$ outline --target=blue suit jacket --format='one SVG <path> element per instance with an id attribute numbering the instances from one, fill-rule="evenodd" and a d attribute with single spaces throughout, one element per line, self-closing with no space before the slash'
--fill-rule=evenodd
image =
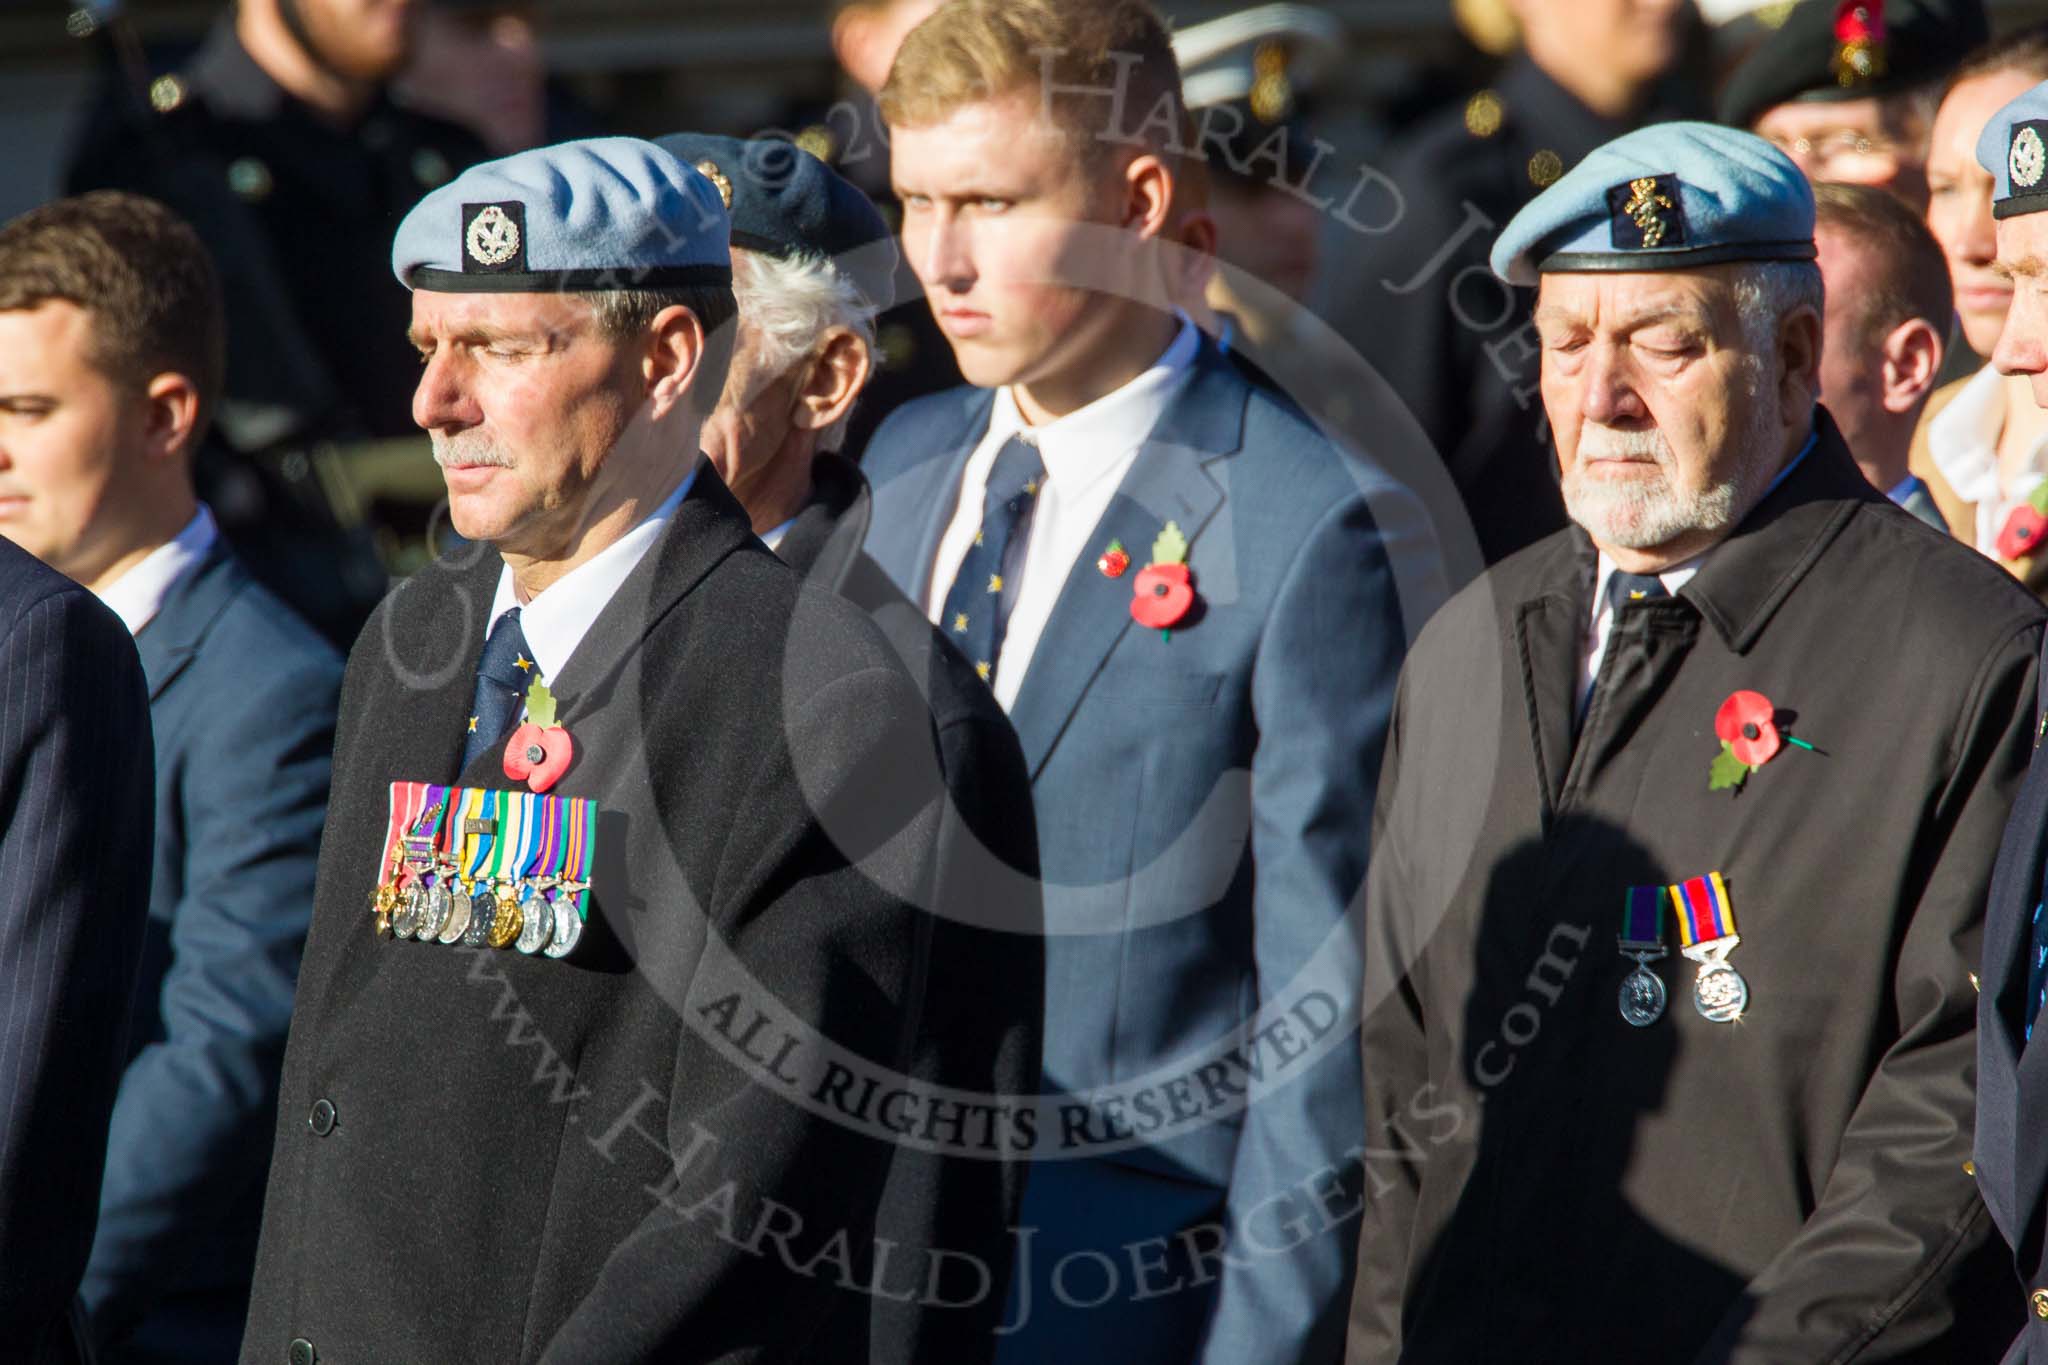
<path id="1" fill-rule="evenodd" d="M 147 674 L 156 753 L 154 874 L 131 1052 L 113 1113 L 99 1223 L 83 1291 L 98 1344 L 125 1359 L 229 1360 L 238 1352 L 255 1252 L 283 1050 L 310 912 L 319 838 L 325 814 L 341 661 L 330 645 L 251 578 L 223 544 L 177 584 L 135 641 Z"/>
<path id="2" fill-rule="evenodd" d="M 1288 402 L 1254 386 L 1205 340 L 1186 384 L 1138 455 L 1057 600 L 1011 712 L 1033 779 L 1048 920 L 1044 1088 L 1068 1097 L 1041 1131 L 1026 1196 L 1004 1358 L 1249 1364 L 1337 1360 L 1352 1270 L 1342 1179 L 1363 1127 L 1354 1017 L 1359 970 L 1353 919 L 1364 884 L 1372 799 L 1398 670 L 1408 639 L 1442 598 L 1441 575 L 1427 518 L 1407 492 L 1336 449 Z M 987 429 L 992 394 L 963 388 L 905 406 L 878 430 L 863 463 L 876 492 L 868 552 L 922 603 L 967 459 Z M 1198 606 L 1167 636 L 1132 622 L 1133 581 L 1168 519 L 1186 533 Z M 1133 553 L 1131 571 L 1112 580 L 1094 562 L 1113 538 Z M 1230 1245 L 1219 1257 L 1215 1230 L 1228 1221 Z"/>
<path id="3" fill-rule="evenodd" d="M 2048 1286 L 2048 1251 L 2043 1251 L 2048 1222 L 2048 1021 L 2030 1043 L 2024 1036 L 2032 915 L 2042 898 L 2044 858 L 2048 858 L 2048 764 L 2040 738 L 2048 729 L 2048 710 L 2044 710 L 2031 766 L 2008 822 L 1995 869 L 1987 909 L 1978 1008 L 1977 1129 L 1973 1151 L 1977 1182 L 1986 1207 L 2013 1251 L 2014 1295 L 2029 1298 L 2025 1329 L 2006 1359 L 2014 1365 L 2048 1365 L 2048 1298 L 2032 1298 Z M 2041 677 L 2048 681 L 2048 645 L 2044 645 Z"/>
<path id="4" fill-rule="evenodd" d="M 136 652 L 119 620 L 89 593 L 8 542 L 0 539 L 0 1355 L 34 1365 L 76 1359 L 72 1305 L 91 1242 L 109 1115 L 123 1063 L 149 876 L 151 756 L 145 690 Z"/>

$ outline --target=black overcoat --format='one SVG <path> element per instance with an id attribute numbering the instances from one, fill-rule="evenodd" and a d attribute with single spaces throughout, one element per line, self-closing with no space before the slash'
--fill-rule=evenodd
<path id="1" fill-rule="evenodd" d="M 1994 564 L 1889 505 L 1863 481 L 1824 414 L 1819 445 L 1670 598 L 1623 607 L 1577 737 L 1573 716 L 1595 565 L 1594 547 L 1574 528 L 1510 558 L 1460 595 L 1427 628 L 1406 664 L 1376 819 L 1365 1006 L 1366 1198 L 1349 1358 L 1353 1365 L 1414 1361 L 1993 1361 L 2012 1331 L 2017 1300 L 1996 1268 L 1995 1237 L 1970 1173 L 1976 966 L 1992 859 L 2029 755 L 2042 608 Z M 1666 915 L 1668 1010 L 1647 1028 L 1623 1021 L 1617 993 L 1632 968 L 1617 946 L 1628 890 L 1710 874 L 1722 873 L 1741 941 L 1728 959 L 1747 979 L 1751 1003 L 1737 1023 L 1711 1023 L 1693 1003 L 1695 976 Z M 1784 730 L 1819 749 L 1784 748 L 1735 792 L 1709 790 L 1718 708 L 1739 688 L 1768 696 Z"/>
<path id="2" fill-rule="evenodd" d="M 388 597 L 353 650 L 344 687 L 331 810 L 290 1042 L 244 1362 L 864 1361 L 869 1285 L 897 1292 L 925 1273 L 877 1248 L 874 1223 L 892 1148 L 873 1103 L 907 1059 L 917 924 L 937 841 L 932 724 L 915 685 L 861 613 L 801 580 L 751 536 L 744 512 L 707 467 L 656 544 L 614 596 L 552 686 L 578 753 L 556 793 L 597 798 L 603 810 L 590 930 L 569 960 L 379 938 L 364 899 L 377 878 L 391 781 L 455 779 L 499 558 L 482 546 L 445 556 Z M 492 753 L 460 775 L 468 785 L 510 786 Z"/>

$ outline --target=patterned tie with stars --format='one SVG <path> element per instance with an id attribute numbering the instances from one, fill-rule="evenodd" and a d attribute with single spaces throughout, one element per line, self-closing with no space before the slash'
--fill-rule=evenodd
<path id="1" fill-rule="evenodd" d="M 1015 592 L 1005 590 L 1005 568 L 1013 544 L 1026 526 L 1045 473 L 1037 447 L 1019 437 L 1012 437 L 997 455 L 986 482 L 982 526 L 962 560 L 945 602 L 941 624 L 948 638 L 961 650 L 984 680 L 992 685 Z"/>
<path id="2" fill-rule="evenodd" d="M 520 711 L 534 668 L 519 621 L 520 609 L 516 607 L 507 610 L 492 628 L 479 657 L 472 710 L 462 758 L 464 770 L 484 751 L 503 744 Z"/>

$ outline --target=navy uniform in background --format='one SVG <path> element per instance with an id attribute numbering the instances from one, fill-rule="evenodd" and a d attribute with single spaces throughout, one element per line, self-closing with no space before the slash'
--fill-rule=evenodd
<path id="1" fill-rule="evenodd" d="M 152 833 L 150 732 L 143 672 L 121 622 L 82 588 L 6 540 L 0 540 L 0 1342 L 8 1359 L 30 1365 L 67 1365 L 85 1359 L 75 1296 L 90 1251 L 110 1114 L 126 1055 L 132 989 L 144 937 Z"/>
<path id="2" fill-rule="evenodd" d="M 67 173 L 68 193 L 115 187 L 155 197 L 193 224 L 219 261 L 228 313 L 228 369 L 214 437 L 196 467 L 201 490 L 252 572 L 344 648 L 388 583 L 348 495 L 336 496 L 315 472 L 311 456 L 335 444 L 419 435 L 408 414 L 418 363 L 403 338 L 408 320 L 406 292 L 389 279 L 383 245 L 418 198 L 484 155 L 482 144 L 464 129 L 397 105 L 381 89 L 354 124 L 340 127 L 289 94 L 250 54 L 224 19 L 183 71 L 155 79 L 146 95 L 115 86 L 90 112 Z"/>

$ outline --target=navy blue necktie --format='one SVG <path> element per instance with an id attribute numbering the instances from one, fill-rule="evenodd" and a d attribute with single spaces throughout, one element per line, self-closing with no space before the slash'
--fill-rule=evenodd
<path id="1" fill-rule="evenodd" d="M 1045 471 L 1036 447 L 1020 437 L 1012 437 L 997 455 L 985 484 L 983 525 L 963 558 L 946 600 L 940 624 L 950 640 L 961 650 L 985 681 L 993 682 L 1016 589 L 1006 582 L 1006 566 L 1019 562 L 1010 553 L 1014 544 L 1021 550 L 1020 533 L 1026 526 Z"/>
<path id="2" fill-rule="evenodd" d="M 514 606 L 502 615 L 494 625 L 481 652 L 478 663 L 472 711 L 461 763 L 465 771 L 480 754 L 502 745 L 519 714 L 531 679 L 533 666 L 519 622 L 520 609 Z"/>
<path id="3" fill-rule="evenodd" d="M 1621 606 L 1630 601 L 1650 600 L 1668 597 L 1669 593 L 1660 579 L 1653 575 L 1637 575 L 1616 570 L 1610 576 L 1607 587 L 1607 601 L 1612 611 L 1618 615 Z"/>

